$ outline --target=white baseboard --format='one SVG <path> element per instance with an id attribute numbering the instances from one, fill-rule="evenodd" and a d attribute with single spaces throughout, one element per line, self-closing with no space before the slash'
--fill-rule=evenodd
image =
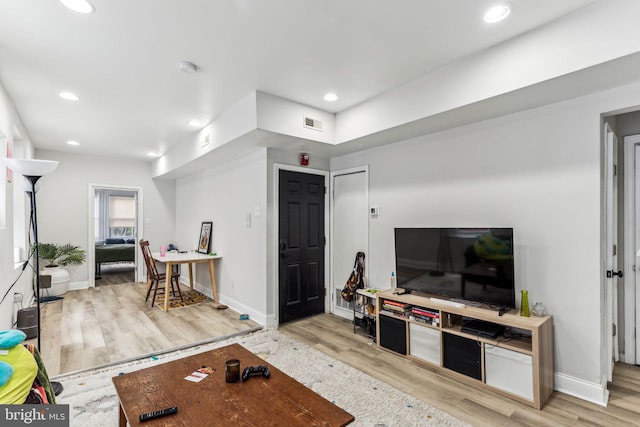
<path id="1" fill-rule="evenodd" d="M 236 300 L 218 292 L 219 303 L 226 305 L 231 309 L 241 314 L 248 314 L 250 319 L 258 323 L 262 326 L 268 328 L 272 328 L 276 326 L 274 316 L 269 316 L 263 313 L 258 312 L 252 308 Z M 196 282 L 194 285 L 194 289 L 204 294 L 213 299 L 212 291 L 210 285 L 203 285 Z M 181 283 L 187 287 L 189 286 L 188 279 L 185 284 L 181 279 Z"/>
<path id="2" fill-rule="evenodd" d="M 68 290 L 73 290 L 88 289 L 89 286 L 88 281 L 82 281 L 78 282 L 69 282 L 69 285 Z"/>
<path id="3" fill-rule="evenodd" d="M 609 392 L 606 388 L 607 381 L 603 380 L 601 384 L 590 382 L 564 374 L 555 372 L 555 390 L 601 406 L 607 407 Z"/>
<path id="4" fill-rule="evenodd" d="M 334 307 L 334 315 L 350 320 L 353 320 L 353 311 L 338 307 Z"/>

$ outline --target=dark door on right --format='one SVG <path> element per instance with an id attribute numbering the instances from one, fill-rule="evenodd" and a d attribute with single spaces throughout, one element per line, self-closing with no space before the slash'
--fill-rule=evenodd
<path id="1" fill-rule="evenodd" d="M 325 306 L 324 251 L 325 245 L 324 212 L 325 189 L 323 176 L 290 171 L 281 170 L 279 176 L 279 324 L 293 320 L 324 312 Z"/>

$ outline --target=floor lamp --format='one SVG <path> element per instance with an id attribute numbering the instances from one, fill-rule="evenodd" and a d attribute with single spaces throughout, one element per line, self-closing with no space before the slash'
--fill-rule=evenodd
<path id="1" fill-rule="evenodd" d="M 6 166 L 14 172 L 22 175 L 31 186 L 26 190 L 29 195 L 31 214 L 31 219 L 30 223 L 33 231 L 35 264 L 36 288 L 37 326 L 37 347 L 40 352 L 41 348 L 41 318 L 40 293 L 39 246 L 37 220 L 36 193 L 36 184 L 41 177 L 54 171 L 58 165 L 57 161 L 27 159 L 22 159 L 4 158 L 3 160 Z M 62 384 L 52 382 L 51 384 L 55 394 L 59 394 L 62 390 Z"/>
<path id="2" fill-rule="evenodd" d="M 29 182 L 30 186 L 27 190 L 31 207 L 31 224 L 33 231 L 33 240 L 35 255 L 36 273 L 36 304 L 38 316 L 38 323 L 37 327 L 38 335 L 38 350 L 40 350 L 40 254 L 38 246 L 38 219 L 36 207 L 36 184 L 40 178 L 49 173 L 53 172 L 58 166 L 58 162 L 50 160 L 16 159 L 2 159 L 8 168 L 24 177 Z"/>

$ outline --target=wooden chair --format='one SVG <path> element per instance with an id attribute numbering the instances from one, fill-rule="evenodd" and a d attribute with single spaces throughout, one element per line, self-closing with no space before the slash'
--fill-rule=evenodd
<path id="1" fill-rule="evenodd" d="M 147 268 L 148 281 L 149 283 L 145 301 L 148 301 L 152 288 L 154 291 L 151 306 L 153 307 L 156 297 L 157 292 L 161 282 L 164 283 L 166 280 L 166 273 L 159 273 L 157 269 L 155 261 L 152 256 L 149 246 L 149 242 L 145 240 L 141 240 L 139 242 Z M 180 273 L 175 271 L 171 271 L 171 291 L 174 296 L 176 295 L 176 289 L 181 301 L 184 301 L 181 292 L 179 282 Z"/>

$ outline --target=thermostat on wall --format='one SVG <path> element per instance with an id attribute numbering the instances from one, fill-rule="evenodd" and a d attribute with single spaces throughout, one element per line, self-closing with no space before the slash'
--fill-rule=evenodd
<path id="1" fill-rule="evenodd" d="M 379 206 L 371 206 L 370 209 L 370 216 L 373 217 L 377 217 L 379 214 Z"/>

